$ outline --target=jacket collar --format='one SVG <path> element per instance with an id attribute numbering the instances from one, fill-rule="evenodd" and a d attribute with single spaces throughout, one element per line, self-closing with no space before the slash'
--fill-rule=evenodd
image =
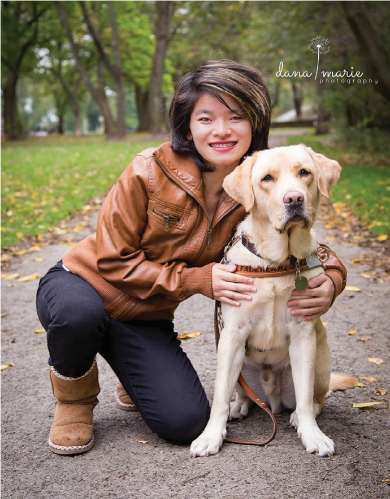
<path id="1" fill-rule="evenodd" d="M 205 209 L 204 188 L 202 180 L 201 172 L 192 157 L 179 153 L 175 153 L 172 149 L 172 144 L 168 142 L 163 144 L 154 151 L 155 158 L 169 176 L 186 191 L 190 192 Z M 225 192 L 223 192 L 214 219 L 222 217 L 235 206 L 239 204 Z"/>

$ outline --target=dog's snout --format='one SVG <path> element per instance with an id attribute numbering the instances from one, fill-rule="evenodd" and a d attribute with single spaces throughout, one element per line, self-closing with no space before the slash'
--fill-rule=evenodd
<path id="1" fill-rule="evenodd" d="M 289 191 L 284 195 L 283 200 L 284 204 L 289 207 L 301 207 L 304 201 L 304 195 L 299 191 Z"/>

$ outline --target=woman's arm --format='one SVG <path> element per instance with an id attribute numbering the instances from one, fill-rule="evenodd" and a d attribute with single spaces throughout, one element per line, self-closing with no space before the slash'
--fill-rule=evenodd
<path id="1" fill-rule="evenodd" d="M 149 260 L 140 245 L 141 236 L 148 222 L 149 182 L 149 169 L 145 157 L 137 155 L 118 180 L 109 193 L 101 209 L 98 220 L 96 237 L 97 241 L 97 264 L 100 273 L 105 280 L 117 288 L 132 296 L 142 299 L 146 299 L 154 295 L 161 294 L 173 300 L 185 300 L 186 295 L 181 283 L 181 273 L 188 265 L 182 261 L 170 261 L 164 265 Z"/>

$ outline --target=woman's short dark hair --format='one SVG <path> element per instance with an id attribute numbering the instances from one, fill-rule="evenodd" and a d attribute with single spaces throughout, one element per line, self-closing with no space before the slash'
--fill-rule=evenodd
<path id="1" fill-rule="evenodd" d="M 193 141 L 189 139 L 190 133 L 190 118 L 193 110 L 198 100 L 203 93 L 211 94 L 221 101 L 225 106 L 229 107 L 223 97 L 228 96 L 234 99 L 247 116 L 252 126 L 253 135 L 250 147 L 245 155 L 249 155 L 258 150 L 268 149 L 268 139 L 271 117 L 271 102 L 266 82 L 261 72 L 248 65 L 228 60 L 209 60 L 196 70 L 184 76 L 178 84 L 171 104 L 169 113 L 172 137 L 172 150 L 192 156 L 202 171 L 213 171 L 212 167 L 205 165 L 202 157 L 197 153 Z"/>

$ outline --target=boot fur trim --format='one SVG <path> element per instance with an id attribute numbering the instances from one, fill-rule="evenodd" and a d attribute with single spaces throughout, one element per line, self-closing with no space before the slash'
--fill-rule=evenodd
<path id="1" fill-rule="evenodd" d="M 49 447 L 52 452 L 60 454 L 77 454 L 86 452 L 92 448 L 94 444 L 94 436 L 92 436 L 92 438 L 89 443 L 86 444 L 81 446 L 60 446 L 56 445 L 51 442 L 50 437 L 48 440 Z"/>
<path id="2" fill-rule="evenodd" d="M 84 377 L 88 376 L 95 366 L 97 361 L 96 356 L 95 357 L 93 363 L 89 370 L 84 374 L 81 376 L 77 378 L 66 377 L 62 375 L 52 366 L 50 366 L 51 373 L 52 371 L 54 375 L 59 378 L 68 381 L 73 381 L 78 380 Z"/>
<path id="3" fill-rule="evenodd" d="M 115 396 L 118 407 L 123 410 L 128 411 L 137 411 L 137 408 L 131 399 L 128 395 L 123 386 L 121 383 L 118 383 L 115 390 Z"/>

